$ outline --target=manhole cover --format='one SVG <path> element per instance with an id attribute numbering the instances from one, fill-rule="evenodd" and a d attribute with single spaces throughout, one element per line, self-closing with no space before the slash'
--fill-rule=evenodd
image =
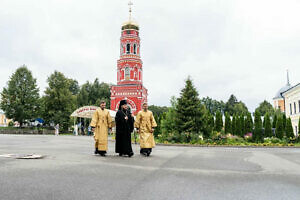
<path id="1" fill-rule="evenodd" d="M 1 155 L 0 156 L 1 157 L 9 158 L 22 159 L 40 159 L 45 157 L 44 155 L 30 154 L 3 154 Z"/>

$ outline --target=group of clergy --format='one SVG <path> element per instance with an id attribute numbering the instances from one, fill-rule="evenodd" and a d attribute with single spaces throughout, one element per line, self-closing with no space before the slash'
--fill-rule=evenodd
<path id="1" fill-rule="evenodd" d="M 132 149 L 131 140 L 131 134 L 135 127 L 139 135 L 140 141 L 140 154 L 145 156 L 149 156 L 152 152 L 152 148 L 155 147 L 154 134 L 154 129 L 157 125 L 153 116 L 152 112 L 148 110 L 148 106 L 147 103 L 143 103 L 142 109 L 137 115 L 135 120 L 128 106 L 126 100 L 121 100 L 119 106 L 118 110 L 115 117 L 116 131 L 115 140 L 116 138 L 115 151 L 120 156 L 125 156 L 132 157 L 134 154 Z M 110 115 L 109 110 L 105 109 L 106 105 L 105 101 L 100 101 L 100 108 L 96 110 L 92 118 L 90 125 L 94 133 L 95 147 L 95 154 L 98 154 L 102 156 L 106 155 L 108 147 L 108 130 L 112 128 L 112 119 Z"/>

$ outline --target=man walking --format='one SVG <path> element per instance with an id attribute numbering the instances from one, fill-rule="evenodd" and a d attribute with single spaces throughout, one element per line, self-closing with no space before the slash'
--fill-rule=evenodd
<path id="1" fill-rule="evenodd" d="M 157 125 L 153 116 L 153 114 L 152 112 L 148 110 L 148 106 L 147 103 L 143 103 L 143 110 L 139 112 L 136 118 L 135 125 L 139 133 L 140 139 L 140 146 L 141 148 L 140 153 L 145 156 L 149 156 L 151 154 L 153 146 L 154 147 L 155 147 L 154 134 L 153 136 L 154 130 L 154 129 Z"/>
<path id="2" fill-rule="evenodd" d="M 55 129 L 55 135 L 58 136 L 59 134 L 59 124 L 56 124 Z"/>
<path id="3" fill-rule="evenodd" d="M 121 100 L 120 103 L 118 113 L 117 111 L 115 119 L 116 125 L 116 144 L 115 149 L 116 153 L 119 153 L 119 156 L 128 155 L 128 157 L 130 157 L 134 155 L 133 150 L 132 152 L 131 138 L 131 134 L 134 128 L 134 119 L 130 112 L 128 108 L 127 101 L 125 100 Z"/>
<path id="4" fill-rule="evenodd" d="M 107 150 L 108 138 L 108 129 L 110 129 L 111 131 L 112 125 L 112 119 L 108 110 L 104 108 L 106 107 L 106 105 L 105 101 L 101 100 L 100 104 L 100 108 L 97 109 L 94 114 L 91 121 L 90 125 L 92 128 L 93 133 L 94 131 L 95 147 L 95 154 L 100 154 L 101 156 L 105 156 Z"/>

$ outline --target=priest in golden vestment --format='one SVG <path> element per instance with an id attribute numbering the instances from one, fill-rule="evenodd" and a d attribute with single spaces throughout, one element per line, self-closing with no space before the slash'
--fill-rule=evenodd
<path id="1" fill-rule="evenodd" d="M 141 148 L 140 153 L 145 156 L 149 156 L 151 154 L 153 146 L 154 147 L 155 147 L 154 134 L 153 136 L 154 130 L 154 128 L 158 126 L 157 125 L 152 112 L 148 110 L 148 106 L 147 103 L 143 103 L 143 110 L 138 113 L 136 117 L 135 126 L 135 128 L 137 128 L 140 138 L 140 146 Z"/>
<path id="2" fill-rule="evenodd" d="M 90 125 L 92 128 L 93 133 L 94 131 L 95 147 L 95 154 L 100 154 L 101 156 L 105 156 L 107 150 L 108 138 L 108 129 L 110 129 L 111 131 L 112 125 L 112 119 L 110 115 L 109 110 L 105 109 L 106 105 L 105 101 L 102 100 L 100 103 L 100 108 L 97 109 L 94 114 L 91 121 Z"/>

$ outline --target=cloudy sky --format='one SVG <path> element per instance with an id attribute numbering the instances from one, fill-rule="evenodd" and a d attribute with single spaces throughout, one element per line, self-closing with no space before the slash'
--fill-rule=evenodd
<path id="1" fill-rule="evenodd" d="M 185 1 L 175 0 L 133 0 L 133 17 L 140 24 L 141 54 L 144 65 L 144 84 L 149 90 L 149 103 L 157 105 L 169 105 L 170 96 L 178 96 L 184 85 L 184 81 L 190 74 L 199 93 L 200 97 L 209 96 L 215 99 L 227 101 L 231 93 L 236 95 L 238 99 L 244 101 L 251 111 L 261 102 L 265 99 L 271 102 L 272 98 L 279 89 L 286 84 L 286 70 L 289 69 L 291 83 L 296 84 L 300 82 L 300 0 L 189 0 Z M 46 80 L 48 76 L 56 70 L 64 73 L 67 77 L 75 79 L 81 84 L 98 78 L 101 82 L 116 83 L 116 64 L 119 57 L 120 27 L 122 23 L 128 19 L 128 0 L 0 0 L 0 90 L 5 87 L 9 77 L 20 65 L 26 64 L 36 78 L 42 94 L 47 85 Z"/>

